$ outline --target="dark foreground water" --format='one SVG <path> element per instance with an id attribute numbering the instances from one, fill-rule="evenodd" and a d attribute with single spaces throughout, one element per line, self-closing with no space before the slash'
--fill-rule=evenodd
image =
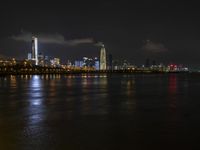
<path id="1" fill-rule="evenodd" d="M 79 75 L 71 76 L 49 75 L 40 76 L 36 75 L 30 76 L 9 76 L 0 78 L 0 150 L 35 150 L 39 149 L 44 150 L 117 150 L 127 150 L 168 149 L 175 150 L 200 148 L 200 76 L 196 75 L 180 74 L 166 74 L 128 75 L 116 74 L 108 75 L 104 74 L 100 75 Z"/>

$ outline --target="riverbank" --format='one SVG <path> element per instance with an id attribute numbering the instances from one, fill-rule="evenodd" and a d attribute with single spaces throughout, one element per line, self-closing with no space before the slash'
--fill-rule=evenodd
<path id="1" fill-rule="evenodd" d="M 147 74 L 162 73 L 164 74 L 169 73 L 189 73 L 189 71 L 176 71 L 170 70 L 170 71 L 158 69 L 154 69 L 148 68 L 150 69 L 144 68 L 135 68 L 133 71 L 133 69 L 115 70 L 95 70 L 89 69 L 91 70 L 77 69 L 72 69 L 57 67 L 51 67 L 33 66 L 35 67 L 29 66 L 1 66 L 0 69 L 0 76 L 11 75 L 33 75 L 52 74 L 72 74 L 93 73 L 97 74 L 106 73 L 132 73 L 130 74 L 137 73 Z"/>

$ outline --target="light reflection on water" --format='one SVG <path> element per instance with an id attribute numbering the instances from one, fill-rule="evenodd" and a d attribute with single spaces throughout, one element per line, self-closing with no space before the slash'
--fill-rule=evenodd
<path id="1" fill-rule="evenodd" d="M 128 114 L 129 113 L 135 110 L 136 106 L 135 90 L 135 80 L 131 79 L 133 80 L 128 80 L 126 85 L 127 85 L 126 89 L 127 99 L 126 105 L 127 109 Z"/>
<path id="2" fill-rule="evenodd" d="M 44 95 L 45 93 L 45 89 L 43 79 L 44 79 L 43 76 L 35 75 L 33 75 L 28 82 L 28 90 L 26 102 L 27 100 L 29 104 L 24 110 L 24 119 L 25 123 L 23 129 L 22 136 L 24 137 L 23 141 L 21 141 L 25 146 L 24 145 L 24 149 L 29 149 L 28 145 L 33 145 L 32 149 L 37 149 L 37 145 L 43 146 L 42 145 L 41 140 L 46 141 L 47 136 L 46 138 L 42 137 L 49 134 L 45 131 L 48 129 L 44 128 L 44 121 L 46 117 L 46 107 L 44 104 L 46 99 Z"/>
<path id="3" fill-rule="evenodd" d="M 40 78 L 40 76 L 36 75 L 34 75 L 30 83 L 30 87 L 29 85 L 30 90 L 29 101 L 31 104 L 32 105 L 41 105 L 44 97 L 43 96 L 43 86 L 42 82 Z"/>
<path id="4" fill-rule="evenodd" d="M 153 143 L 160 144 L 166 141 L 176 144 L 175 141 L 181 138 L 186 141 L 187 137 L 181 135 L 188 135 L 192 129 L 196 129 L 200 133 L 197 127 L 200 123 L 197 116 L 192 118 L 190 115 L 195 109 L 195 114 L 200 114 L 200 110 L 196 108 L 200 101 L 191 101 L 190 98 L 195 94 L 200 97 L 198 92 L 192 93 L 200 88 L 196 82 L 200 82 L 191 78 L 175 74 L 167 75 L 128 75 L 84 74 L 82 75 L 48 75 L 12 76 L 5 78 L 1 78 L 0 83 L 0 149 L 7 147 L 11 141 L 24 149 L 38 149 L 38 147 L 46 147 L 46 149 L 55 149 L 61 145 L 66 149 L 81 149 L 77 145 L 81 146 L 85 149 L 109 149 L 117 149 L 114 145 L 125 146 L 134 143 L 135 147 L 139 143 Z M 197 124 L 195 126 L 190 123 L 192 122 Z M 192 86 L 194 90 L 189 90 Z M 88 138 L 91 142 L 87 143 Z"/>
<path id="5" fill-rule="evenodd" d="M 178 83 L 176 75 L 170 75 L 169 78 L 169 87 L 168 85 L 170 98 L 169 101 L 170 99 L 170 108 L 172 109 L 176 109 L 177 107 L 177 95 L 176 97 L 178 90 L 177 92 L 178 88 L 178 84 L 177 81 Z"/>

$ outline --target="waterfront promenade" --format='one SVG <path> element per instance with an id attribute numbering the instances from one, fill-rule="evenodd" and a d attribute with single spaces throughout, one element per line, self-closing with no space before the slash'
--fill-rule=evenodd
<path id="1" fill-rule="evenodd" d="M 154 69 L 150 69 L 138 68 L 132 69 L 114 70 L 103 70 L 85 69 L 73 69 L 57 67 L 51 67 L 33 66 L 1 66 L 0 69 L 0 75 L 20 75 L 45 74 L 65 74 L 82 73 L 178 73 L 182 72 L 186 73 L 189 71 L 167 71 L 163 69 L 163 70 Z"/>

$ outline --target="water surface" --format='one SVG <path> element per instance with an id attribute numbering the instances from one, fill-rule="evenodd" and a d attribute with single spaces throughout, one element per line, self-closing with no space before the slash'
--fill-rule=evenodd
<path id="1" fill-rule="evenodd" d="M 9 76 L 0 78 L 0 149 L 33 150 L 39 149 L 44 150 L 64 149 L 75 150 L 114 150 L 119 149 L 123 150 L 128 149 L 140 150 L 145 149 L 191 149 L 195 147 L 200 148 L 199 142 L 200 134 L 200 76 L 187 74 L 139 74 L 135 75 L 127 74 L 85 74 L 81 75 L 55 75 Z"/>

